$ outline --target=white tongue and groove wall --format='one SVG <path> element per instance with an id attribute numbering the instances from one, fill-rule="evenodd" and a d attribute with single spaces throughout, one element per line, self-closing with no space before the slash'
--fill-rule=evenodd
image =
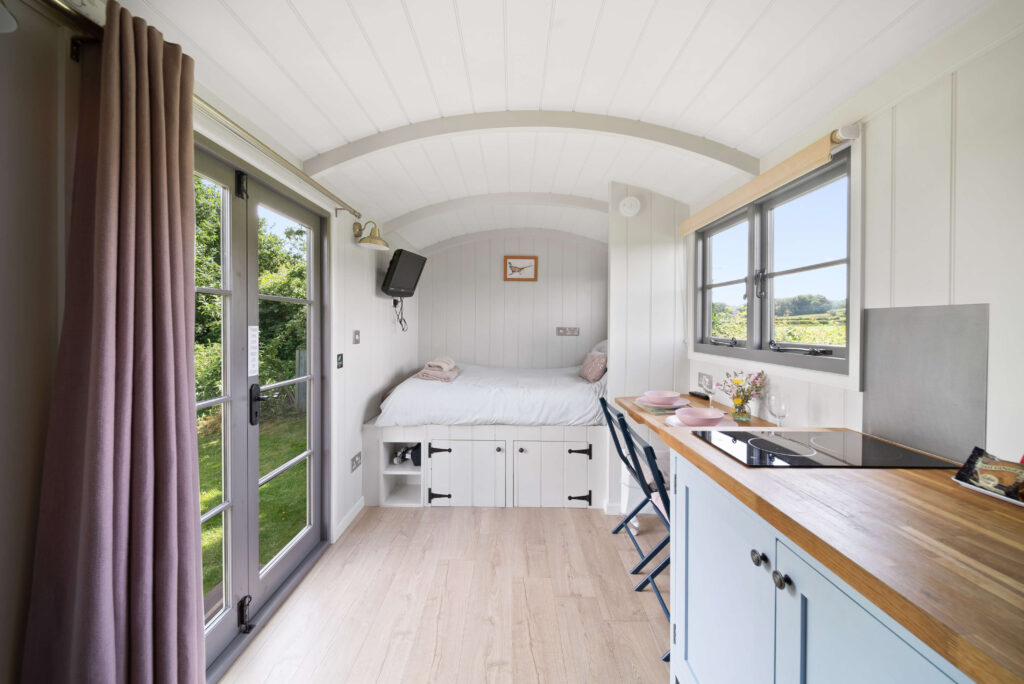
<path id="1" fill-rule="evenodd" d="M 686 337 L 688 305 L 685 296 L 685 280 L 688 270 L 679 225 L 690 214 L 687 205 L 644 188 L 612 182 L 609 195 L 609 337 L 608 398 L 635 395 L 650 389 L 674 389 L 686 391 L 689 374 Z M 608 511 L 614 511 L 631 495 L 622 465 L 609 450 L 609 483 L 622 482 L 622 489 L 609 485 Z M 627 196 L 639 198 L 641 209 L 635 217 L 625 218 L 618 210 L 619 203 Z M 643 428 L 642 432 L 656 450 L 668 451 L 654 434 Z"/>
<path id="2" fill-rule="evenodd" d="M 443 242 L 421 250 L 428 260 L 415 297 L 418 302 L 420 327 L 410 332 L 418 336 L 420 363 L 446 353 L 460 363 L 501 367 L 556 368 L 578 365 L 597 342 L 606 339 L 608 330 L 608 244 L 562 231 L 543 229 L 511 229 L 472 234 Z M 534 282 L 503 281 L 504 255 L 538 256 L 538 280 Z M 579 336 L 556 336 L 556 327 L 579 327 Z"/>

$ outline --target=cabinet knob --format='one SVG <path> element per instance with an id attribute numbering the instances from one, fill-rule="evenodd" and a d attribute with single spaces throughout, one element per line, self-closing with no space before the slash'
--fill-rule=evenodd
<path id="1" fill-rule="evenodd" d="M 793 581 L 788 575 L 784 575 L 777 570 L 772 572 L 772 579 L 777 589 L 782 590 L 786 589 L 789 586 L 793 586 Z"/>
<path id="2" fill-rule="evenodd" d="M 763 564 L 767 564 L 769 560 L 767 554 L 760 552 L 753 548 L 750 552 L 750 557 L 752 562 L 754 566 L 759 567 Z"/>
<path id="3" fill-rule="evenodd" d="M 521 447 L 518 450 L 519 453 L 525 453 L 525 448 Z"/>
<path id="4" fill-rule="evenodd" d="M 495 448 L 497 453 L 501 453 L 502 452 L 502 448 L 500 446 Z"/>

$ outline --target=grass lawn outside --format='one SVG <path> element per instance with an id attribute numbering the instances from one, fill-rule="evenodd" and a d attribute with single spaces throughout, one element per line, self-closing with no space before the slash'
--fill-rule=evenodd
<path id="1" fill-rule="evenodd" d="M 269 562 L 307 524 L 307 462 L 303 461 L 264 485 L 259 492 L 259 560 L 261 567 Z M 259 428 L 260 440 L 260 460 L 259 471 L 261 476 L 304 451 L 307 443 L 306 412 L 293 410 L 263 420 Z M 201 509 L 204 513 L 222 501 L 222 407 L 218 406 L 198 412 L 200 492 Z M 220 513 L 202 527 L 203 587 L 204 594 L 210 594 L 223 580 L 224 554 L 224 514 Z"/>

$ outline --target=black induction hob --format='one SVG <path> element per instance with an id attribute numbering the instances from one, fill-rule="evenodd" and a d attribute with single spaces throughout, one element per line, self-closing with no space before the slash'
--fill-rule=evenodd
<path id="1" fill-rule="evenodd" d="M 857 432 L 847 430 L 831 431 L 777 431 L 755 432 L 707 430 L 693 432 L 695 436 L 749 466 L 756 467 L 803 467 L 902 468 L 958 468 L 959 464 L 907 448 Z"/>

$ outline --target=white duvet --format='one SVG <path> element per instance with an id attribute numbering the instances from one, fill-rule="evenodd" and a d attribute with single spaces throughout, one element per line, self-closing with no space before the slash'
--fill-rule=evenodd
<path id="1" fill-rule="evenodd" d="M 451 383 L 425 380 L 413 377 L 401 383 L 381 405 L 381 413 L 376 422 L 378 426 L 460 425 L 597 425 L 603 422 L 598 398 L 605 393 L 606 377 L 593 384 L 579 377 L 580 366 L 554 369 L 497 368 L 460 364 L 461 374 Z"/>

